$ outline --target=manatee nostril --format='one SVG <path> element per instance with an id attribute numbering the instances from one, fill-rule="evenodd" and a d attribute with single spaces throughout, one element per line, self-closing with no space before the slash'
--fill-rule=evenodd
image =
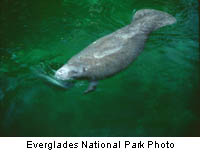
<path id="1" fill-rule="evenodd" d="M 63 72 L 65 71 L 61 70 L 57 72 L 59 75 L 63 74 Z"/>
<path id="2" fill-rule="evenodd" d="M 59 71 L 58 70 L 55 74 L 55 77 L 58 78 L 59 78 L 62 73 Z"/>

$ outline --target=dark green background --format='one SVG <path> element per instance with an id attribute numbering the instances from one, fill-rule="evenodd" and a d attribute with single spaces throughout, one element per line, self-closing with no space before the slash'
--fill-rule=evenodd
<path id="1" fill-rule="evenodd" d="M 200 130 L 199 76 L 199 46 L 198 42 L 199 38 L 198 0 L 1 0 L 0 5 L 0 40 L 1 44 L 0 49 L 0 136 L 200 136 Z M 46 83 L 39 77 L 33 69 L 39 67 L 43 67 L 47 72 L 49 68 L 56 69 L 63 65 L 70 57 L 78 53 L 85 47 L 97 39 L 118 29 L 130 23 L 133 14 L 138 10 L 144 8 L 151 8 L 165 11 L 173 15 L 178 20 L 177 24 L 165 27 L 151 34 L 143 52 L 135 62 L 126 70 L 111 78 L 101 81 L 96 91 L 87 95 L 82 94 L 88 84 L 86 81 L 80 81 L 71 89 L 66 91 Z"/>

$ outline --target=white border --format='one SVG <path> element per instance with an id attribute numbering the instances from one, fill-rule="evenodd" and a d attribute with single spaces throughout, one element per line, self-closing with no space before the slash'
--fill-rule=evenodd
<path id="1" fill-rule="evenodd" d="M 106 153 L 119 153 L 117 152 L 123 153 L 127 152 L 134 153 L 132 152 L 139 153 L 191 153 L 200 153 L 200 137 L 0 137 L 0 152 L 4 153 L 6 152 L 10 153 L 14 152 L 27 153 L 53 152 L 54 153 L 60 152 L 67 153 L 65 152 L 80 153 L 84 152 L 87 153 L 97 153 L 101 152 Z M 86 140 L 88 144 L 94 144 L 95 141 L 102 145 L 109 143 L 114 145 L 120 142 L 120 148 L 82 148 L 82 141 L 86 142 Z M 59 144 L 58 143 L 64 144 L 67 141 L 68 148 L 56 148 L 48 149 L 48 147 L 44 148 L 46 142 L 46 146 L 51 143 Z M 151 141 L 160 145 L 160 148 L 155 148 L 154 143 L 149 149 L 147 143 Z M 137 144 L 139 143 L 144 143 L 144 148 L 132 148 L 133 144 Z M 170 144 L 174 144 L 174 148 L 166 148 L 167 141 Z M 71 142 L 71 146 L 76 146 L 75 143 L 78 144 L 78 148 L 70 148 L 69 145 Z M 130 144 L 125 149 L 125 142 L 130 142 Z M 29 147 L 32 146 L 32 148 L 27 148 L 27 141 L 29 141 Z M 37 144 L 37 148 L 33 148 L 33 143 Z M 161 144 L 165 145 L 165 149 L 161 147 Z M 38 147 L 39 143 L 43 143 L 39 146 L 44 147 L 42 148 Z M 53 145 L 48 145 L 51 146 Z"/>

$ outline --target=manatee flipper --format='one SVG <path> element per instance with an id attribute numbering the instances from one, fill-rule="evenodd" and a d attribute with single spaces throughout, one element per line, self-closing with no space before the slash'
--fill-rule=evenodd
<path id="1" fill-rule="evenodd" d="M 90 81 L 89 84 L 88 88 L 84 91 L 84 94 L 86 94 L 95 90 L 97 85 L 98 85 L 98 81 Z"/>

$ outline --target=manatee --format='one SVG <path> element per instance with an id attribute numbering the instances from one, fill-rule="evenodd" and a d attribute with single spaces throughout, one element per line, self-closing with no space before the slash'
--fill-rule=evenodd
<path id="1" fill-rule="evenodd" d="M 176 22 L 176 19 L 168 13 L 162 11 L 151 9 L 143 9 L 138 11 L 137 11 L 133 17 L 132 22 L 128 25 L 95 41 L 87 47 L 80 52 L 74 56 L 65 64 L 55 72 L 55 78 L 59 80 L 89 80 L 89 85 L 87 89 L 86 89 L 84 93 L 88 93 L 95 90 L 99 80 L 101 80 L 112 76 L 118 73 L 128 67 L 136 58 L 142 51 L 144 49 L 145 43 L 150 33 L 164 26 L 172 24 Z"/>

